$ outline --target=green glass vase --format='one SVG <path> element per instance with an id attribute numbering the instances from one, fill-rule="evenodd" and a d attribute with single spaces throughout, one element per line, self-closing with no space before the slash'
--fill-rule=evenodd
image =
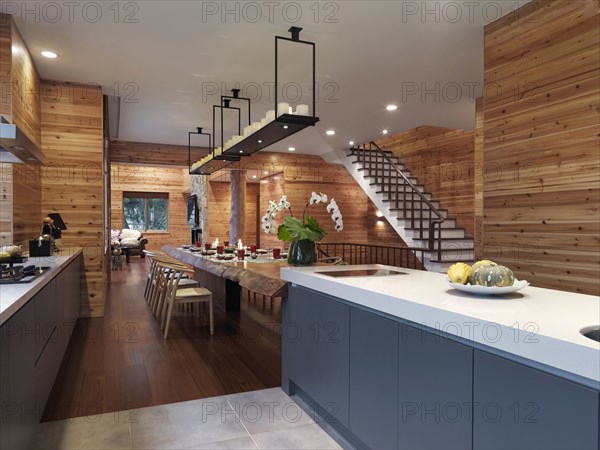
<path id="1" fill-rule="evenodd" d="M 306 240 L 292 240 L 288 254 L 288 264 L 296 266 L 310 266 L 316 262 L 316 244 L 314 241 Z"/>

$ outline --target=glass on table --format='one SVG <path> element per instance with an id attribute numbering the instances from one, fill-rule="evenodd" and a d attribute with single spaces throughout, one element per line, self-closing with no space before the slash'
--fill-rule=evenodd
<path id="1" fill-rule="evenodd" d="M 273 258 L 275 259 L 279 259 L 281 254 L 281 249 L 279 248 L 273 248 Z"/>

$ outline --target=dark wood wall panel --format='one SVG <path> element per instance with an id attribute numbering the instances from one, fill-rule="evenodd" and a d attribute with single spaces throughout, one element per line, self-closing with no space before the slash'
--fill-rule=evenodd
<path id="1" fill-rule="evenodd" d="M 54 212 L 60 213 L 68 228 L 63 234 L 63 246 L 66 252 L 73 247 L 82 247 L 84 251 L 84 270 L 85 274 L 82 278 L 82 299 L 80 317 L 102 316 L 104 312 L 104 278 L 103 269 L 104 239 L 103 226 L 104 222 L 103 201 L 103 132 L 102 117 L 103 113 L 101 89 L 96 89 L 97 96 L 91 95 L 90 86 L 83 88 L 79 85 L 60 82 L 43 82 L 42 89 L 55 94 L 42 96 L 41 104 L 42 114 L 42 149 L 47 158 L 41 181 L 42 195 L 42 210 L 44 214 Z"/>
<path id="2" fill-rule="evenodd" d="M 484 100 L 484 153 L 486 172 L 484 178 L 483 254 L 515 269 L 517 277 L 529 279 L 534 285 L 598 295 L 600 271 L 600 153 L 597 145 L 600 132 L 599 100 L 600 72 L 600 43 L 599 3 L 595 0 L 561 1 L 543 1 L 530 3 L 515 13 L 487 26 L 485 32 L 485 82 L 487 87 Z"/>

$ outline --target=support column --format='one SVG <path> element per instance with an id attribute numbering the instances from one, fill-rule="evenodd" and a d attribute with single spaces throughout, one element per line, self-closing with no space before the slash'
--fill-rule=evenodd
<path id="1" fill-rule="evenodd" d="M 246 199 L 246 170 L 235 170 L 230 172 L 231 184 L 231 198 L 229 242 L 230 240 L 231 245 L 235 245 L 239 239 L 244 239 L 245 233 Z"/>

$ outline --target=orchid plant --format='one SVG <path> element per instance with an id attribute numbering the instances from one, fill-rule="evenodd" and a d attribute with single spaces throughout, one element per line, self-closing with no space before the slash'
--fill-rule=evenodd
<path id="1" fill-rule="evenodd" d="M 320 225 L 317 220 L 307 214 L 309 207 L 315 205 L 322 203 L 327 205 L 326 208 L 335 224 L 335 229 L 338 233 L 343 230 L 343 217 L 334 198 L 327 204 L 328 198 L 326 194 L 313 192 L 305 207 L 302 216 L 302 221 L 297 218 L 293 215 L 291 205 L 287 200 L 287 196 L 282 196 L 279 202 L 269 201 L 267 213 L 262 217 L 261 222 L 262 229 L 269 234 L 277 234 L 278 239 L 287 242 L 298 240 L 320 241 L 327 234 Z M 281 211 L 288 211 L 289 215 L 286 216 L 283 223 L 277 227 L 275 220 L 277 213 Z"/>

